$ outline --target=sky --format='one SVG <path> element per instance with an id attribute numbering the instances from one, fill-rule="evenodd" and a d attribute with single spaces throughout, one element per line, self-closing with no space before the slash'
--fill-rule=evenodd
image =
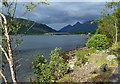
<path id="1" fill-rule="evenodd" d="M 19 18 L 24 18 L 32 20 L 37 22 L 40 23 L 46 24 L 52 28 L 58 30 L 64 27 L 65 26 L 70 25 L 68 24 L 72 25 L 79 21 L 80 22 L 82 23 L 83 22 L 96 19 L 96 18 L 100 17 L 102 9 L 106 8 L 105 7 L 105 2 L 50 2 L 49 5 L 40 5 L 36 7 L 38 8 L 36 8 L 30 12 L 29 12 L 23 16 L 23 15 L 25 11 L 25 10 L 22 4 L 24 3 L 19 2 L 17 6 L 17 10 L 15 16 Z"/>
<path id="2" fill-rule="evenodd" d="M 19 2 L 32 2 L 30 1 L 35 2 L 43 1 L 52 2 L 107 2 L 116 1 L 120 1 L 118 0 L 16 0 Z M 10 1 L 14 1 L 12 0 L 7 0 Z"/>
<path id="3" fill-rule="evenodd" d="M 100 17 L 102 9 L 106 8 L 105 7 L 105 3 L 111 1 L 113 0 L 110 0 L 47 0 L 47 2 L 50 4 L 48 5 L 43 5 L 43 4 L 38 6 L 33 10 L 24 15 L 25 11 L 25 6 L 24 8 L 23 3 L 27 3 L 31 1 L 34 1 L 32 2 L 37 3 L 39 1 L 46 1 L 46 0 L 17 0 L 18 1 L 16 14 L 15 15 L 16 17 L 21 18 L 29 19 L 31 20 L 39 23 L 46 24 L 50 27 L 54 29 L 58 30 L 68 25 L 74 25 L 77 21 L 78 23 L 78 21 L 82 23 L 86 21 L 93 20 Z M 120 1 L 118 0 L 114 0 L 115 1 Z"/>

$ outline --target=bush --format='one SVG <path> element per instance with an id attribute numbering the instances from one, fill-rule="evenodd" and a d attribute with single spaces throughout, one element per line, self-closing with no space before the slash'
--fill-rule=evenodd
<path id="1" fill-rule="evenodd" d="M 106 36 L 101 34 L 96 34 L 90 38 L 86 44 L 86 46 L 90 48 L 91 47 L 93 47 L 99 50 L 105 49 L 109 48 L 109 42 Z"/>
<path id="2" fill-rule="evenodd" d="M 63 58 L 59 55 L 60 50 L 61 49 L 57 48 L 55 50 L 51 52 L 50 57 L 50 61 L 48 61 L 43 57 L 45 56 L 38 56 L 36 60 L 34 61 L 33 66 L 34 72 L 37 76 L 38 80 L 37 78 L 37 82 L 55 82 L 55 80 L 57 80 L 65 74 L 67 73 L 69 68 L 66 63 L 65 63 Z"/>

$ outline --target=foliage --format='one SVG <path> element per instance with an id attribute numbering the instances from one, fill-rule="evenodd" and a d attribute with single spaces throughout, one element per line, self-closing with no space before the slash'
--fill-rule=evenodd
<path id="1" fill-rule="evenodd" d="M 68 67 L 66 63 L 65 63 L 63 58 L 59 55 L 60 50 L 61 49 L 57 48 L 55 50 L 51 52 L 50 57 L 50 61 L 48 61 L 43 57 L 45 56 L 38 56 L 33 64 L 34 72 L 37 76 L 38 77 L 37 81 L 40 82 L 54 82 L 64 75 L 65 74 L 67 73 L 69 68 Z"/>
<path id="2" fill-rule="evenodd" d="M 110 43 L 114 42 L 115 40 L 115 32 L 114 19 L 115 21 L 114 17 L 110 16 L 112 15 L 108 15 L 106 16 L 105 16 L 99 20 L 98 27 L 96 33 L 97 34 L 102 34 L 106 35 Z M 108 23 L 109 23 L 109 24 L 108 25 Z"/>
<path id="3" fill-rule="evenodd" d="M 101 13 L 102 17 L 97 21 L 98 23 L 98 27 L 96 33 L 99 34 L 103 34 L 107 36 L 110 43 L 112 46 L 112 43 L 117 42 L 115 41 L 120 40 L 119 38 L 120 36 L 119 32 L 120 34 L 120 23 L 119 25 L 120 21 L 120 10 L 119 6 L 118 8 L 119 4 L 118 2 L 107 2 L 105 6 L 107 7 L 104 9 L 103 10 Z"/>
<path id="4" fill-rule="evenodd" d="M 120 41 L 118 42 L 116 43 L 118 44 L 113 44 L 112 48 L 109 53 L 110 54 L 117 56 L 118 62 L 120 62 Z"/>
<path id="5" fill-rule="evenodd" d="M 107 8 L 115 8 L 120 4 L 117 2 L 107 2 L 106 5 Z"/>
<path id="6" fill-rule="evenodd" d="M 25 6 L 26 12 L 31 11 L 37 7 L 38 5 L 43 4 L 50 5 L 45 1 L 47 0 L 42 0 L 44 1 L 40 0 L 42 1 L 36 3 L 32 2 L 31 2 L 28 4 L 23 4 L 24 8 Z"/>
<path id="7" fill-rule="evenodd" d="M 107 49 L 109 47 L 109 43 L 107 38 L 106 35 L 98 34 L 96 34 L 90 38 L 86 44 L 86 46 L 90 48 L 91 47 L 95 48 L 99 50 L 103 49 Z"/>

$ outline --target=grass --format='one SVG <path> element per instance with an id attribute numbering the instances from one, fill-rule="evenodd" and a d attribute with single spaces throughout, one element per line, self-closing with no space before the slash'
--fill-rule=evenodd
<path id="1" fill-rule="evenodd" d="M 96 52 L 96 49 L 95 48 L 91 48 L 91 49 L 79 50 L 76 51 L 76 55 L 78 58 L 86 55 L 89 55 Z"/>
<path id="2" fill-rule="evenodd" d="M 96 49 L 94 48 L 90 48 L 92 49 L 85 48 L 87 49 L 79 49 L 75 51 L 75 58 L 77 59 L 75 63 L 74 70 L 79 70 L 87 61 L 88 63 L 88 59 L 89 55 L 96 52 Z"/>
<path id="3" fill-rule="evenodd" d="M 112 49 L 109 54 L 113 54 L 117 56 L 117 59 L 120 65 L 120 41 L 118 42 L 117 43 L 117 44 L 112 46 Z"/>
<path id="4" fill-rule="evenodd" d="M 65 74 L 67 75 L 63 75 L 65 76 L 63 77 L 56 82 L 68 82 L 69 81 L 70 83 L 70 78 L 69 74 Z"/>
<path id="5" fill-rule="evenodd" d="M 97 73 L 93 74 L 90 75 L 94 75 L 96 76 L 91 79 L 93 82 L 107 82 L 109 78 L 112 74 L 114 70 L 112 67 L 114 67 L 118 66 L 118 62 L 117 59 L 116 59 L 112 61 L 109 61 L 105 58 L 110 54 L 106 53 L 102 53 L 102 51 L 99 52 L 99 53 L 91 55 L 90 59 L 89 57 L 89 62 L 95 62 L 95 64 L 96 64 L 98 68 L 97 67 L 95 71 L 97 71 Z M 99 67 L 104 64 L 108 64 L 108 66 L 109 70 L 105 72 L 102 72 L 98 71 Z"/>
<path id="6" fill-rule="evenodd" d="M 110 61 L 109 61 L 106 59 L 109 54 L 100 52 L 97 54 L 90 55 L 92 56 L 89 58 L 89 62 L 93 62 L 97 64 L 97 66 L 100 66 L 104 64 L 108 64 L 109 67 L 113 67 L 118 65 L 117 59 Z"/>

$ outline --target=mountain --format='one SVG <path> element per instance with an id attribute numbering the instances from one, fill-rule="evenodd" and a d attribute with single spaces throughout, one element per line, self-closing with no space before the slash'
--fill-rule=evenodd
<path id="1" fill-rule="evenodd" d="M 56 32 L 57 31 L 53 29 L 45 24 L 41 24 L 30 20 L 19 18 L 14 18 L 14 23 L 19 24 L 20 23 L 24 23 L 22 25 L 18 30 L 17 34 L 40 34 L 52 32 Z M 7 16 L 8 21 L 9 21 L 9 17 Z M 10 33 L 13 34 L 13 32 Z"/>
<path id="2" fill-rule="evenodd" d="M 59 32 L 67 32 L 78 33 L 82 32 L 81 33 L 91 32 L 95 32 L 96 28 L 97 28 L 97 24 L 91 24 L 91 21 L 88 21 L 82 24 L 79 22 L 78 22 L 72 26 L 70 25 L 66 26 L 59 30 Z"/>
<path id="3" fill-rule="evenodd" d="M 28 24 L 28 26 L 27 27 L 23 26 L 23 27 L 19 29 L 18 34 L 25 34 L 23 33 L 28 34 L 40 34 L 52 32 L 56 32 L 57 31 L 53 29 L 45 24 L 41 24 L 36 22 L 23 19 L 22 20 L 27 22 Z"/>
<path id="4" fill-rule="evenodd" d="M 68 33 L 70 29 L 71 31 L 72 27 L 71 25 L 68 25 L 64 27 L 60 30 L 58 31 L 63 32 L 64 32 L 68 31 Z"/>

